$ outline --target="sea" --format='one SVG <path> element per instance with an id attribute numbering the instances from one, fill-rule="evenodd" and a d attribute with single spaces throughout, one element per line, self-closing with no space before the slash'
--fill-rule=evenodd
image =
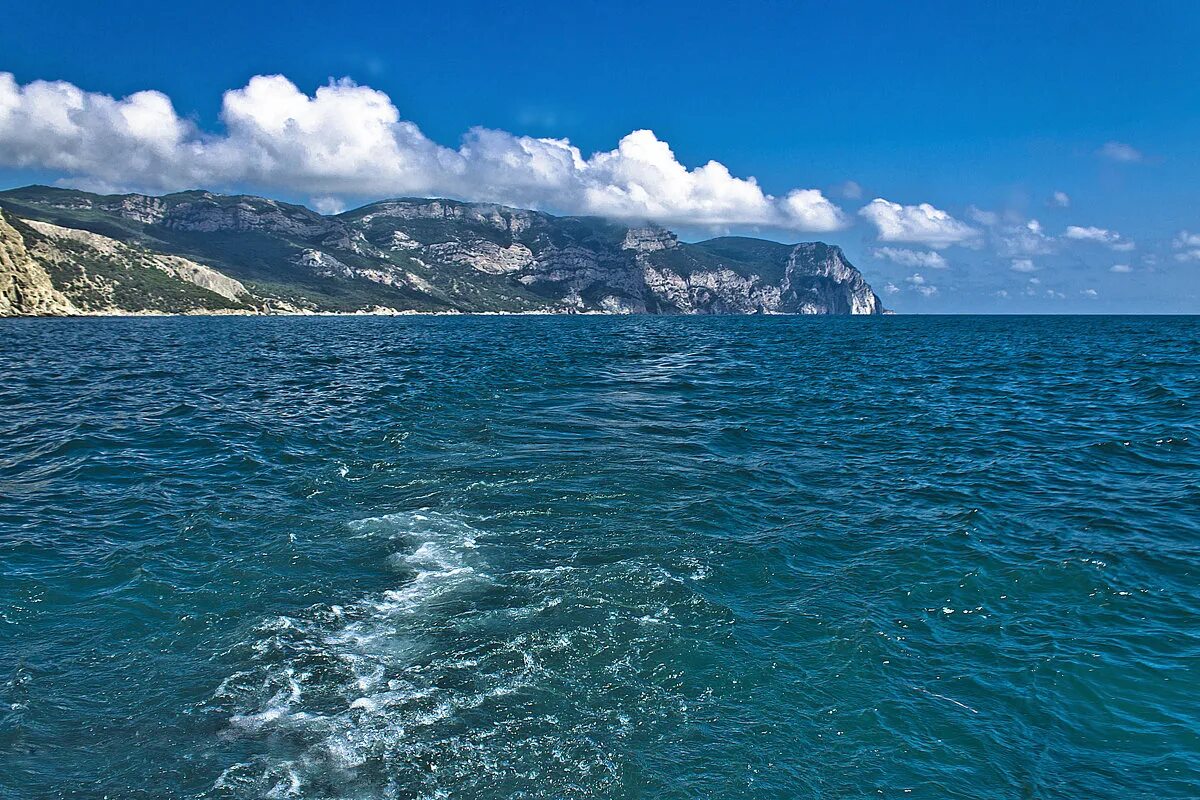
<path id="1" fill-rule="evenodd" d="M 1200 317 L 414 317 L 28 319 L 0 321 L 0 798 L 396 798 L 402 800 L 928 798 L 1200 798 Z"/>

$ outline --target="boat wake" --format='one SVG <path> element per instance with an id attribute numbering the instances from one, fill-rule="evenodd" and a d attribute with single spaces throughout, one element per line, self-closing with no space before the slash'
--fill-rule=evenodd
<path id="1" fill-rule="evenodd" d="M 635 562 L 617 562 L 587 578 L 572 565 L 507 571 L 488 561 L 480 532 L 463 521 L 425 511 L 362 520 L 351 525 L 354 536 L 382 537 L 400 546 L 391 559 L 404 578 L 397 588 L 345 605 L 320 606 L 263 621 L 243 645 L 250 668 L 229 676 L 216 691 L 212 702 L 228 721 L 222 735 L 228 746 L 247 756 L 225 769 L 214 787 L 218 795 L 234 797 L 340 797 L 437 798 L 486 789 L 488 796 L 596 796 L 616 787 L 636 767 L 627 741 L 687 718 L 688 692 L 662 663 L 672 648 L 661 627 L 688 623 L 679 617 L 704 604 L 682 578 L 654 572 Z M 607 592 L 604 585 L 625 585 L 642 591 L 622 597 Z"/>

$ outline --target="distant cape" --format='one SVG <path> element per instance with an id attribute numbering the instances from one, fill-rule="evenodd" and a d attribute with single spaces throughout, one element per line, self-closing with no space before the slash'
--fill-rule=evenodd
<path id="1" fill-rule="evenodd" d="M 0 192 L 0 316 L 131 314 L 239 313 L 259 314 L 444 312 L 453 313 L 838 314 L 881 314 L 881 301 L 838 247 L 819 242 L 787 244 L 745 237 L 725 237 L 687 244 L 662 227 L 633 227 L 596 217 L 565 217 L 489 204 L 414 198 L 385 200 L 327 217 L 304 207 L 259 197 L 194 191 L 164 195 L 102 195 L 51 187 L 34 186 Z"/>

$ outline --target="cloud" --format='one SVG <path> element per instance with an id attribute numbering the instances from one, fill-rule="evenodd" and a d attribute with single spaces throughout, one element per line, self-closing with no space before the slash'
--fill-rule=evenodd
<path id="1" fill-rule="evenodd" d="M 309 206 L 319 213 L 325 215 L 339 214 L 346 209 L 345 203 L 340 198 L 324 196 L 322 197 L 314 197 L 309 200 Z"/>
<path id="2" fill-rule="evenodd" d="M 1191 248 L 1200 248 L 1200 234 L 1192 234 L 1185 230 L 1179 233 L 1172 243 L 1176 249 Z"/>
<path id="3" fill-rule="evenodd" d="M 845 199 L 856 200 L 861 198 L 863 193 L 862 187 L 856 182 L 852 180 L 848 180 L 838 187 L 839 194 Z"/>
<path id="4" fill-rule="evenodd" d="M 1068 194 L 1062 191 L 1054 191 L 1048 203 L 1052 206 L 1062 208 L 1068 208 L 1071 204 L 1071 199 Z"/>
<path id="5" fill-rule="evenodd" d="M 931 284 L 919 273 L 914 273 L 905 280 L 911 287 L 924 296 L 928 298 L 937 295 L 939 291 L 937 287 Z"/>
<path id="6" fill-rule="evenodd" d="M 1144 155 L 1138 150 L 1131 145 L 1115 141 L 1109 141 L 1102 146 L 1097 152 L 1098 155 L 1108 160 L 1120 163 L 1135 163 L 1140 162 L 1144 159 Z"/>
<path id="7" fill-rule="evenodd" d="M 1020 256 L 1043 255 L 1055 252 L 1055 238 L 1046 235 L 1039 221 L 1034 218 L 1021 223 L 999 227 L 994 232 L 998 250 L 1001 254 L 1009 256 Z"/>
<path id="8" fill-rule="evenodd" d="M 1108 270 L 1113 273 L 1124 274 L 1132 272 L 1131 266 L 1127 264 L 1115 264 Z"/>
<path id="9" fill-rule="evenodd" d="M 1086 241 L 1100 243 L 1114 250 L 1126 252 L 1133 250 L 1136 246 L 1134 242 L 1125 239 L 1117 232 L 1095 227 L 1068 226 L 1064 234 L 1066 238 L 1079 241 Z"/>
<path id="10" fill-rule="evenodd" d="M 998 213 L 980 209 L 972 205 L 967 208 L 967 215 L 970 219 L 978 224 L 988 227 L 998 225 L 1000 221 L 1000 216 Z"/>
<path id="11" fill-rule="evenodd" d="M 1031 260 L 1027 258 L 1023 258 L 1019 259 L 1012 259 L 1010 267 L 1012 271 L 1023 273 L 1030 273 L 1035 271 L 1038 269 Z"/>
<path id="12" fill-rule="evenodd" d="M 795 189 L 778 198 L 764 192 L 753 177 L 740 178 L 716 160 L 690 169 L 679 162 L 669 145 L 647 129 L 623 136 L 615 148 L 586 156 L 566 139 L 536 138 L 483 128 L 470 129 L 456 149 L 430 141 L 415 123 L 405 120 L 387 94 L 346 80 L 334 81 L 308 95 L 283 76 L 255 76 L 244 87 L 225 92 L 220 113 L 224 133 L 206 132 L 178 114 L 166 94 L 149 90 L 120 99 L 83 91 L 70 83 L 38 81 L 19 86 L 11 73 L 0 73 L 0 166 L 61 172 L 76 184 L 102 190 L 169 191 L 194 187 L 272 190 L 317 197 L 329 209 L 346 197 L 411 195 L 446 196 L 575 213 L 703 226 L 752 225 L 821 232 L 843 229 L 849 222 L 846 214 L 816 189 Z"/>
<path id="13" fill-rule="evenodd" d="M 1090 288 L 1085 288 L 1079 293 L 1090 299 L 1097 299 L 1099 295 L 1096 289 Z"/>
<path id="14" fill-rule="evenodd" d="M 1200 234 L 1193 234 L 1183 229 L 1172 242 L 1172 247 L 1177 250 L 1174 257 L 1178 262 L 1196 261 L 1200 261 Z"/>
<path id="15" fill-rule="evenodd" d="M 889 281 L 884 287 L 885 292 L 889 294 L 895 294 L 899 292 L 900 288 L 893 283 Z"/>
<path id="16" fill-rule="evenodd" d="M 880 241 L 920 243 L 933 248 L 943 248 L 951 245 L 972 242 L 980 234 L 977 230 L 927 203 L 905 206 L 877 197 L 858 212 L 876 227 Z"/>
<path id="17" fill-rule="evenodd" d="M 934 251 L 919 251 L 901 248 L 887 247 L 873 249 L 872 255 L 878 258 L 885 259 L 904 266 L 943 269 L 949 267 L 946 259 L 940 254 Z"/>
<path id="18" fill-rule="evenodd" d="M 996 212 L 987 211 L 971 206 L 967 212 L 969 217 L 984 228 L 990 244 L 1000 256 L 1009 257 L 1044 255 L 1052 253 L 1056 250 L 1056 239 L 1046 234 L 1040 222 L 1035 219 L 1024 219 L 1013 211 L 1002 215 Z"/>

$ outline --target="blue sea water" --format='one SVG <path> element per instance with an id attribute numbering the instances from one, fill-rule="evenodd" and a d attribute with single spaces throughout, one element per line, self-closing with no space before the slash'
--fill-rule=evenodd
<path id="1" fill-rule="evenodd" d="M 0 797 L 45 798 L 1196 798 L 1200 787 L 1200 318 L 557 318 L 192 318 L 5 321 L 0 327 Z"/>

